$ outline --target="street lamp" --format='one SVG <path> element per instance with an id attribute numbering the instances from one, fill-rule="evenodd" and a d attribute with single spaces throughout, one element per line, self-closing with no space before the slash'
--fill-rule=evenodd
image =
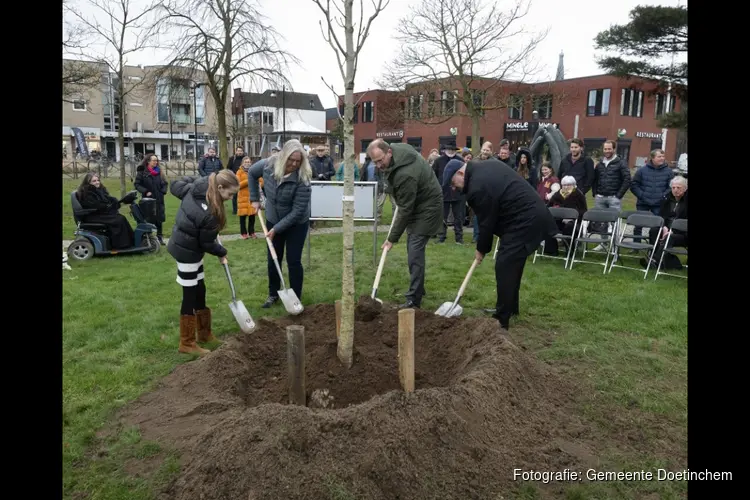
<path id="1" fill-rule="evenodd" d="M 205 83 L 194 83 L 194 85 L 190 87 L 192 91 L 194 100 L 194 105 L 193 109 L 194 113 L 194 158 L 197 162 L 198 158 L 198 139 L 197 116 L 197 89 L 206 85 Z"/>
<path id="2" fill-rule="evenodd" d="M 285 101 L 285 85 L 282 85 L 282 109 L 283 115 L 282 120 L 283 124 L 282 133 L 282 143 L 286 143 L 285 131 L 286 133 L 285 120 L 286 116 Z M 274 98 L 277 97 L 277 93 L 275 92 L 271 92 L 270 96 Z"/>

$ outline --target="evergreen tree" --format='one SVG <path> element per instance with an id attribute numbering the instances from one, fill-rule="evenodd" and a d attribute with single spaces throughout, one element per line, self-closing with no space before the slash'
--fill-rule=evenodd
<path id="1" fill-rule="evenodd" d="M 668 128 L 687 128 L 687 62 L 671 62 L 687 53 L 688 39 L 687 7 L 647 6 L 636 6 L 630 13 L 630 22 L 623 25 L 615 25 L 597 35 L 595 42 L 597 49 L 616 51 L 621 56 L 609 56 L 600 58 L 597 63 L 608 73 L 625 78 L 636 76 L 659 80 L 658 91 L 663 93 L 672 82 L 672 95 L 680 98 L 681 106 L 680 112 L 664 114 L 660 120 L 660 126 Z"/>

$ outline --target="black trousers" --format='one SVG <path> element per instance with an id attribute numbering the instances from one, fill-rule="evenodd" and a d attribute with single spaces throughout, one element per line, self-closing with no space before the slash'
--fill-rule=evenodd
<path id="1" fill-rule="evenodd" d="M 445 241 L 447 234 L 448 218 L 451 213 L 453 214 L 453 225 L 456 242 L 463 242 L 463 225 L 465 217 L 466 206 L 466 202 L 463 198 L 456 201 L 443 202 L 443 224 L 439 233 L 438 236 L 439 241 Z"/>
<path id="2" fill-rule="evenodd" d="M 671 269 L 682 269 L 682 265 L 678 257 L 675 255 L 667 253 L 664 257 L 663 268 L 668 270 Z M 670 239 L 670 247 L 687 247 L 688 243 L 688 235 L 675 232 L 672 235 Z M 666 237 L 664 240 L 660 240 L 652 257 L 657 264 L 661 258 L 666 240 Z M 649 243 L 653 245 L 657 238 L 660 237 L 660 233 L 655 230 L 649 231 Z"/>
<path id="3" fill-rule="evenodd" d="M 235 214 L 236 216 L 238 209 L 238 195 L 237 193 L 233 196 L 232 201 L 232 206 L 233 214 Z"/>
<path id="4" fill-rule="evenodd" d="M 501 241 L 495 261 L 495 272 L 497 288 L 497 293 L 496 312 L 494 316 L 499 320 L 501 327 L 507 330 L 509 326 L 510 316 L 519 314 L 519 296 L 520 288 L 523 272 L 528 255 L 523 247 L 504 248 Z"/>
<path id="5" fill-rule="evenodd" d="M 247 216 L 243 215 L 239 217 L 240 221 L 240 229 L 242 235 L 247 234 L 255 234 L 255 215 Z M 251 230 L 248 232 L 248 228 Z M 249 224 L 246 223 L 249 222 Z"/>
<path id="6" fill-rule="evenodd" d="M 302 255 L 309 225 L 309 221 L 292 226 L 282 233 L 276 234 L 273 239 L 273 245 L 279 260 L 280 268 L 286 251 L 286 259 L 289 277 L 289 282 L 287 286 L 292 288 L 301 301 L 304 275 L 302 263 Z M 278 291 L 281 286 L 280 279 L 269 249 L 267 249 L 267 262 L 269 282 L 269 296 L 278 298 Z M 273 228 L 274 224 L 267 221 L 267 227 L 269 231 Z"/>
<path id="7" fill-rule="evenodd" d="M 181 308 L 181 315 L 194 315 L 196 311 L 201 310 L 206 308 L 206 287 L 203 279 L 199 279 L 196 286 L 187 287 L 183 286 L 183 296 Z"/>

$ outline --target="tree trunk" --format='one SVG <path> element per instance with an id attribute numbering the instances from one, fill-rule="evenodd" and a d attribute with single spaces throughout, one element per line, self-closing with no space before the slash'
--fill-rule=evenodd
<path id="1" fill-rule="evenodd" d="M 471 152 L 474 157 L 478 157 L 481 151 L 482 143 L 481 145 L 480 130 L 480 124 L 481 116 L 479 116 L 480 111 L 476 110 L 471 118 L 472 124 L 472 143 Z"/>
<path id="2" fill-rule="evenodd" d="M 342 224 L 343 244 L 341 315 L 341 325 L 337 353 L 340 360 L 348 369 L 353 365 L 354 320 L 354 301 L 355 288 L 353 263 L 354 241 L 354 163 L 355 159 L 353 119 L 354 61 L 356 57 L 353 38 L 353 0 L 346 0 L 344 7 L 345 12 L 346 60 L 344 127 L 345 156 L 344 179 L 343 220 Z"/>
<path id="3" fill-rule="evenodd" d="M 118 88 L 117 90 L 119 103 L 118 120 L 119 124 L 118 129 L 118 144 L 120 160 L 119 158 L 120 182 L 121 198 L 123 198 L 127 192 L 126 179 L 125 155 L 124 142 L 125 114 L 125 104 L 124 77 L 122 69 L 118 74 Z M 123 68 L 121 59 L 120 69 Z M 111 105 L 114 106 L 114 101 Z"/>
<path id="4" fill-rule="evenodd" d="M 227 128 L 226 119 L 226 113 L 224 107 L 217 103 L 223 102 L 218 95 L 213 95 L 218 110 L 220 106 L 220 110 L 217 113 L 217 122 L 219 141 L 219 154 L 222 164 L 226 168 L 228 165 L 229 156 L 228 153 Z"/>

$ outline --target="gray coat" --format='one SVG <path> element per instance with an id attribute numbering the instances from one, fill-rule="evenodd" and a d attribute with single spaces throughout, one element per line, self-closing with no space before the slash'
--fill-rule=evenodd
<path id="1" fill-rule="evenodd" d="M 260 202 L 260 192 L 258 179 L 262 177 L 264 182 L 263 188 L 266 199 L 266 219 L 273 224 L 276 233 L 282 233 L 294 225 L 308 223 L 310 216 L 311 186 L 300 181 L 298 169 L 278 183 L 274 175 L 274 165 L 277 158 L 269 158 L 260 161 L 251 166 L 248 172 L 248 182 L 250 190 L 250 202 Z"/>

